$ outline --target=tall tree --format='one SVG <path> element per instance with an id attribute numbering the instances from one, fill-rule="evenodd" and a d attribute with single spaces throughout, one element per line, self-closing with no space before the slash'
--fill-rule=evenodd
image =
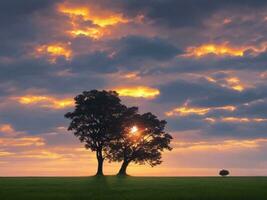
<path id="1" fill-rule="evenodd" d="M 73 112 L 69 112 L 65 114 L 65 117 L 71 120 L 68 130 L 73 131 L 75 136 L 77 136 L 82 143 L 85 143 L 85 148 L 97 153 L 96 156 L 98 162 L 98 166 L 96 175 L 103 175 L 103 164 L 105 157 L 103 151 L 109 144 L 112 140 L 119 136 L 121 132 L 121 117 L 126 110 L 126 106 L 122 105 L 117 93 L 113 91 L 102 91 L 93 90 L 89 91 L 85 91 L 81 94 L 75 97 L 75 108 Z"/>
<path id="2" fill-rule="evenodd" d="M 121 167 L 117 175 L 126 175 L 126 171 L 128 166 L 131 162 L 139 164 L 143 164 L 147 163 L 152 167 L 157 165 L 162 162 L 162 152 L 165 150 L 171 150 L 170 143 L 172 139 L 172 136 L 164 131 L 166 123 L 167 122 L 163 120 L 159 120 L 156 116 L 149 112 L 142 115 L 134 113 L 130 113 L 124 121 L 124 130 L 120 137 L 115 140 L 111 141 L 110 145 L 108 146 L 107 157 L 110 161 L 122 161 Z"/>

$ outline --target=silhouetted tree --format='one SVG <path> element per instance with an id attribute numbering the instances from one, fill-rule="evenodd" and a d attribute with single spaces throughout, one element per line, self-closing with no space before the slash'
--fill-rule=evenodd
<path id="1" fill-rule="evenodd" d="M 164 131 L 166 123 L 167 122 L 163 120 L 159 120 L 156 116 L 151 113 L 146 113 L 142 115 L 138 114 L 136 109 L 135 112 L 129 112 L 128 115 L 124 115 L 124 122 L 123 124 L 124 130 L 120 137 L 110 143 L 107 151 L 107 158 L 111 161 L 123 161 L 120 169 L 118 175 L 126 175 L 126 170 L 129 164 L 132 162 L 139 164 L 143 164 L 147 163 L 152 167 L 161 163 L 162 162 L 161 157 L 162 153 L 165 149 L 167 150 L 171 150 L 171 147 L 169 145 L 172 138 L 169 134 Z"/>
<path id="2" fill-rule="evenodd" d="M 121 131 L 121 122 L 120 122 L 122 114 L 127 110 L 126 106 L 122 105 L 117 93 L 113 91 L 101 91 L 94 90 L 90 91 L 86 91 L 79 95 L 75 97 L 75 110 L 72 112 L 65 113 L 65 117 L 71 120 L 68 130 L 74 131 L 74 135 L 78 137 L 81 142 L 85 143 L 85 148 L 90 150 L 96 152 L 97 162 L 98 160 L 98 166 L 96 175 L 103 175 L 103 162 L 105 158 L 103 152 L 103 151 L 110 143 L 114 139 L 120 135 Z"/>
<path id="3" fill-rule="evenodd" d="M 228 170 L 222 169 L 221 171 L 220 169 L 219 175 L 221 175 L 223 177 L 228 176 L 230 174 Z"/>

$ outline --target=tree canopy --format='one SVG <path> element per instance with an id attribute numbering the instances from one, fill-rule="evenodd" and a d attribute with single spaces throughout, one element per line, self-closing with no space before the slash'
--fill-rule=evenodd
<path id="1" fill-rule="evenodd" d="M 79 95 L 75 97 L 75 108 L 73 112 L 69 112 L 65 114 L 65 117 L 71 120 L 68 130 L 73 131 L 75 136 L 79 138 L 79 140 L 85 144 L 85 148 L 89 149 L 96 152 L 96 156 L 98 161 L 98 168 L 97 175 L 103 175 L 103 160 L 104 162 L 103 150 L 114 138 L 118 137 L 121 132 L 121 125 L 120 121 L 123 114 L 128 108 L 122 104 L 120 99 L 117 93 L 113 91 L 101 91 L 93 90 L 91 91 L 86 91 Z"/>
<path id="2" fill-rule="evenodd" d="M 166 120 L 159 120 L 156 116 L 149 112 L 141 115 L 134 112 L 131 116 L 127 116 L 128 118 L 124 120 L 124 130 L 120 137 L 110 143 L 109 147 L 108 145 L 107 158 L 111 161 L 123 161 L 121 168 L 118 175 L 125 175 L 127 167 L 131 161 L 137 164 L 144 164 L 146 163 L 153 167 L 161 163 L 162 161 L 162 152 L 165 150 L 171 150 L 171 147 L 169 146 L 172 136 L 164 131 L 166 123 Z"/>

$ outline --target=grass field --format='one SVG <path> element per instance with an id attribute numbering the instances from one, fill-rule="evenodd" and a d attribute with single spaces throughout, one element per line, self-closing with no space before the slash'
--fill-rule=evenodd
<path id="1" fill-rule="evenodd" d="M 170 178 L 158 177 L 132 177 L 120 178 L 111 176 L 106 178 L 88 177 L 52 178 L 0 178 L 0 200 L 50 200 L 54 199 L 59 200 L 84 200 L 103 199 L 126 200 L 130 199 L 137 200 L 141 199 L 148 200 L 156 200 L 158 199 L 167 200 L 171 199 L 188 200 L 263 200 L 267 199 L 267 177 L 228 177 L 224 178 L 216 177 L 174 177 Z"/>

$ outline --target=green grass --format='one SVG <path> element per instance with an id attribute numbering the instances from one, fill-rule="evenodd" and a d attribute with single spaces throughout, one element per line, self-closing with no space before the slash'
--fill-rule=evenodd
<path id="1" fill-rule="evenodd" d="M 126 200 L 130 199 L 137 200 L 143 199 L 146 200 L 155 200 L 159 199 L 164 200 L 220 200 L 263 200 L 267 199 L 267 177 L 228 177 L 224 178 L 218 177 L 173 177 L 169 178 L 161 177 L 132 177 L 120 178 L 111 176 L 103 178 L 91 177 L 37 178 L 0 178 L 0 200 L 50 200 L 54 199 L 59 200 L 84 200 L 103 199 Z"/>

